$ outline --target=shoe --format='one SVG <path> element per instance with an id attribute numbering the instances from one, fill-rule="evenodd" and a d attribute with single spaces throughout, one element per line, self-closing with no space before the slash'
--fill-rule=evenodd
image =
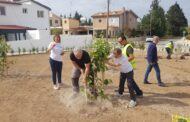
<path id="1" fill-rule="evenodd" d="M 132 100 L 131 100 L 128 105 L 129 108 L 132 108 L 136 106 L 137 105 L 136 101 Z"/>
<path id="2" fill-rule="evenodd" d="M 166 87 L 166 86 L 163 82 L 159 82 L 161 83 L 158 83 L 158 86 L 162 87 Z"/>
<path id="3" fill-rule="evenodd" d="M 115 88 L 114 92 L 118 92 L 120 90 L 116 89 Z"/>
<path id="4" fill-rule="evenodd" d="M 55 85 L 53 85 L 53 87 L 56 91 L 57 90 L 59 89 L 60 88 Z"/>
<path id="5" fill-rule="evenodd" d="M 58 90 L 59 89 L 61 85 L 58 83 L 57 86 Z"/>
<path id="6" fill-rule="evenodd" d="M 142 90 L 140 94 L 136 94 L 136 97 L 141 98 L 143 98 L 143 93 Z"/>
<path id="7" fill-rule="evenodd" d="M 124 95 L 119 93 L 120 92 L 116 92 L 116 96 L 118 97 L 122 97 Z"/>
<path id="8" fill-rule="evenodd" d="M 148 81 L 144 81 L 144 84 L 152 84 Z"/>

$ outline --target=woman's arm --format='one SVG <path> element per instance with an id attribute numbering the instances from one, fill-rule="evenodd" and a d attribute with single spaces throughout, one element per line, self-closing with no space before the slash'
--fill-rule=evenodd
<path id="1" fill-rule="evenodd" d="M 54 41 L 53 43 L 49 45 L 52 45 L 48 47 L 47 52 L 50 52 L 56 45 L 56 43 Z"/>

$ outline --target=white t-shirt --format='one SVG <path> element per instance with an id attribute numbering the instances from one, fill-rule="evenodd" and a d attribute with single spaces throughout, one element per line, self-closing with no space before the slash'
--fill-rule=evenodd
<path id="1" fill-rule="evenodd" d="M 132 66 L 129 62 L 126 56 L 122 54 L 122 56 L 118 58 L 115 58 L 113 54 L 112 53 L 109 57 L 109 58 L 113 58 L 115 63 L 117 64 L 121 64 L 120 68 L 120 72 L 123 73 L 127 73 L 132 71 L 133 70 Z"/>
<path id="2" fill-rule="evenodd" d="M 56 43 L 56 44 L 53 48 L 50 53 L 50 58 L 56 61 L 62 62 L 62 58 L 61 54 L 63 50 L 63 45 L 62 47 L 61 43 Z M 51 42 L 48 47 L 48 48 L 52 48 L 52 47 L 54 43 L 55 42 Z"/>

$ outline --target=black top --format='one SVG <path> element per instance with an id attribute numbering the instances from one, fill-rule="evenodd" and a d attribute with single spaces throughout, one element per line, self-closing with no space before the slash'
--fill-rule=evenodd
<path id="1" fill-rule="evenodd" d="M 126 49 L 126 53 L 129 58 L 129 55 L 134 53 L 134 51 L 132 47 L 130 46 Z"/>
<path id="2" fill-rule="evenodd" d="M 91 63 L 90 62 L 90 57 L 88 53 L 89 52 L 87 52 L 84 50 L 82 50 L 82 58 L 80 60 L 76 58 L 73 52 L 71 52 L 70 57 L 71 61 L 74 61 L 80 68 L 85 69 L 85 64 Z"/>

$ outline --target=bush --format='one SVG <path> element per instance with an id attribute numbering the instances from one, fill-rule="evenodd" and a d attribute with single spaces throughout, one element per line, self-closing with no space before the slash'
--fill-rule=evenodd
<path id="1" fill-rule="evenodd" d="M 18 47 L 18 52 L 19 56 L 21 52 L 21 48 L 19 47 Z"/>
<path id="2" fill-rule="evenodd" d="M 11 50 L 11 54 L 13 55 L 14 54 L 14 50 L 12 48 Z"/>
<path id="3" fill-rule="evenodd" d="M 63 30 L 62 29 L 54 28 L 55 29 L 51 29 L 51 35 L 59 34 L 63 34 Z"/>
<path id="4" fill-rule="evenodd" d="M 187 34 L 186 39 L 190 40 L 190 35 L 188 35 Z"/>
<path id="5" fill-rule="evenodd" d="M 145 48 L 145 43 L 144 42 L 140 42 L 139 44 L 139 48 L 140 50 L 144 50 Z"/>
<path id="6" fill-rule="evenodd" d="M 24 47 L 22 50 L 23 54 L 25 54 L 26 50 Z"/>
<path id="7" fill-rule="evenodd" d="M 39 53 L 39 48 L 37 46 L 36 51 L 36 53 Z"/>
<path id="8" fill-rule="evenodd" d="M 8 61 L 7 56 L 8 51 L 11 49 L 10 47 L 2 37 L 0 37 L 0 75 L 3 75 L 5 71 L 6 71 L 8 75 L 8 69 L 9 69 L 11 64 L 13 64 L 13 61 Z"/>
<path id="9" fill-rule="evenodd" d="M 36 50 L 37 49 L 33 47 L 32 50 L 33 54 L 34 54 Z"/>
<path id="10" fill-rule="evenodd" d="M 44 52 L 45 50 L 43 46 L 41 51 Z"/>

